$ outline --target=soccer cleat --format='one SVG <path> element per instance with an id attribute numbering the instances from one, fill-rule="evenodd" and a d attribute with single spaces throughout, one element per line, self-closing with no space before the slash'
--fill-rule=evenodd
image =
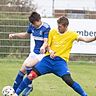
<path id="1" fill-rule="evenodd" d="M 28 86 L 24 91 L 22 94 L 22 96 L 27 96 L 31 93 L 29 92 L 32 92 L 33 88 L 33 86 Z"/>

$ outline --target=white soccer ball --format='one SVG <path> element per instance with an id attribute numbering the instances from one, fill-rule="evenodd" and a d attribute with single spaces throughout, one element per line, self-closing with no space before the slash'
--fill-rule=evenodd
<path id="1" fill-rule="evenodd" d="M 15 92 L 12 86 L 5 86 L 2 90 L 2 95 L 5 96 L 12 96 L 16 93 Z"/>

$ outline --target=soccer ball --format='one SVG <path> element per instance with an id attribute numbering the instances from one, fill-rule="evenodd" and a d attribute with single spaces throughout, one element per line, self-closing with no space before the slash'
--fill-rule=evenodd
<path id="1" fill-rule="evenodd" d="M 5 96 L 12 96 L 16 93 L 15 92 L 12 86 L 5 86 L 2 90 L 2 95 Z"/>

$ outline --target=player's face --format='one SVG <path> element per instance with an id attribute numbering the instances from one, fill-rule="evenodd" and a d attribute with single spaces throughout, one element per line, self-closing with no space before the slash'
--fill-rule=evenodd
<path id="1" fill-rule="evenodd" d="M 40 27 L 41 23 L 42 24 L 41 20 L 37 21 L 35 21 L 33 25 L 32 23 L 33 26 L 37 28 Z"/>
<path id="2" fill-rule="evenodd" d="M 62 24 L 58 24 L 58 30 L 60 33 L 64 33 L 67 29 L 67 27 Z"/>

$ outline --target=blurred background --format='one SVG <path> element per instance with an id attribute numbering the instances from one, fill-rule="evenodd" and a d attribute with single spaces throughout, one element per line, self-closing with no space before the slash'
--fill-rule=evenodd
<path id="1" fill-rule="evenodd" d="M 58 17 L 63 15 L 67 17 L 72 20 L 92 20 L 96 22 L 95 20 L 96 18 L 96 0 L 42 0 L 44 1 L 40 0 L 0 0 L 0 59 L 5 58 L 3 59 L 15 58 L 19 60 L 21 58 L 25 58 L 30 52 L 30 42 L 32 45 L 32 41 L 29 40 L 31 39 L 19 39 L 17 38 L 10 41 L 8 37 L 8 36 L 10 33 L 25 32 L 29 23 L 28 18 L 32 11 L 36 11 L 40 13 L 42 17 L 42 18 L 46 18 L 47 20 L 54 19 L 58 18 Z M 96 62 L 96 42 L 92 44 L 94 44 L 94 47 L 95 51 L 91 53 L 92 52 L 87 53 L 77 52 L 77 53 L 75 52 L 71 53 L 70 60 L 73 61 L 85 61 Z M 96 31 L 94 31 L 94 36 L 96 36 Z M 84 25 L 80 25 L 81 27 Z M 48 21 L 51 22 L 52 24 L 52 21 Z M 87 49 L 87 47 L 84 48 Z M 96 25 L 94 22 L 95 25 L 94 26 Z"/>

